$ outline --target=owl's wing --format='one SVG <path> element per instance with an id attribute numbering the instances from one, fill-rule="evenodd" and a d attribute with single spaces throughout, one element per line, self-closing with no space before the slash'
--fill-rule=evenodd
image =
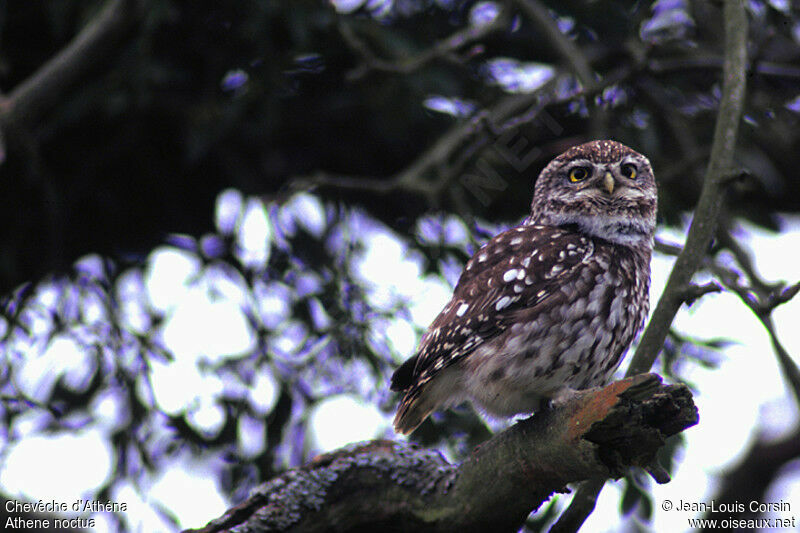
<path id="1" fill-rule="evenodd" d="M 524 225 L 509 230 L 496 236 L 480 249 L 469 261 L 458 282 L 451 300 L 433 322 L 421 341 L 417 354 L 399 367 L 392 377 L 391 389 L 408 391 L 409 401 L 413 400 L 413 391 L 432 379 L 435 374 L 466 356 L 487 341 L 497 336 L 518 321 L 519 314 L 524 312 L 528 316 L 546 301 L 566 296 L 560 289 L 581 273 L 582 269 L 595 250 L 591 239 L 565 229 L 534 225 Z"/>

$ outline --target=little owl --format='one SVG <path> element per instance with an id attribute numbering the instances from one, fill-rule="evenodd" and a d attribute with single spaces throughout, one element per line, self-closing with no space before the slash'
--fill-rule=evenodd
<path id="1" fill-rule="evenodd" d="M 535 411 L 545 402 L 577 390 L 604 384 L 610 378 L 647 317 L 651 253 L 656 219 L 657 188 L 648 158 L 624 145 L 607 139 L 575 146 L 551 161 L 536 180 L 530 215 L 519 225 L 492 238 L 468 261 L 451 298 L 422 338 L 417 353 L 394 372 L 390 388 L 405 392 L 394 421 L 396 431 L 409 434 L 434 410 L 470 400 L 490 415 L 504 417 Z"/>

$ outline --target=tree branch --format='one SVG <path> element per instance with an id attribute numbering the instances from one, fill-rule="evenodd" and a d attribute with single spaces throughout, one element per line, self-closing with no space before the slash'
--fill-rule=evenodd
<path id="1" fill-rule="evenodd" d="M 794 396 L 796 405 L 800 408 L 800 369 L 778 338 L 772 319 L 772 313 L 775 308 L 788 301 L 800 291 L 800 282 L 787 288 L 780 287 L 773 290 L 763 290 L 754 285 L 750 287 L 744 286 L 738 282 L 738 273 L 717 264 L 713 264 L 710 269 L 729 291 L 737 295 L 748 308 L 754 313 L 768 333 L 780 367 L 787 383 Z"/>
<path id="2" fill-rule="evenodd" d="M 368 191 L 377 194 L 389 194 L 400 191 L 421 196 L 434 205 L 456 173 L 445 171 L 439 180 L 430 179 L 431 170 L 444 168 L 459 149 L 472 139 L 480 135 L 497 137 L 534 120 L 550 106 L 561 105 L 579 98 L 591 97 L 609 86 L 621 82 L 633 72 L 632 68 L 624 66 L 613 71 L 603 79 L 573 94 L 557 97 L 544 95 L 545 91 L 551 87 L 551 83 L 534 92 L 506 96 L 489 108 L 464 121 L 454 125 L 407 166 L 395 174 L 382 178 L 333 174 L 321 171 L 308 175 L 294 177 L 287 186 L 290 192 L 322 186 L 348 190 Z"/>
<path id="3" fill-rule="evenodd" d="M 356 33 L 346 19 L 340 18 L 337 26 L 344 41 L 362 59 L 362 64 L 350 71 L 346 76 L 350 82 L 364 77 L 370 70 L 403 74 L 407 74 L 417 70 L 437 59 L 449 58 L 457 51 L 467 45 L 477 41 L 507 27 L 509 19 L 508 9 L 501 6 L 500 10 L 492 21 L 481 25 L 471 25 L 454 33 L 417 55 L 410 57 L 388 60 L 378 57 Z"/>
<path id="4" fill-rule="evenodd" d="M 726 0 L 723 12 L 725 31 L 722 95 L 715 128 L 710 160 L 706 172 L 702 189 L 685 245 L 676 260 L 664 290 L 628 368 L 626 375 L 630 376 L 649 371 L 664 343 L 675 315 L 684 301 L 687 289 L 693 276 L 704 260 L 721 215 L 726 183 L 731 172 L 738 129 L 744 104 L 747 66 L 747 42 L 748 30 L 747 17 L 742 0 Z M 590 508 L 586 503 L 595 501 L 602 484 L 584 485 L 579 488 L 570 506 L 554 525 L 553 531 L 565 532 L 577 531 L 594 508 L 593 502 Z"/>
<path id="5" fill-rule="evenodd" d="M 721 248 L 726 249 L 731 253 L 738 264 L 748 278 L 752 286 L 761 292 L 770 293 L 780 288 L 782 283 L 769 283 L 762 278 L 757 272 L 752 260 L 748 252 L 744 248 L 732 235 L 730 225 L 727 224 L 717 232 L 717 239 Z"/>
<path id="6" fill-rule="evenodd" d="M 480 446 L 460 465 L 450 465 L 438 453 L 380 439 L 320 456 L 304 467 L 287 472 L 263 485 L 248 499 L 199 531 L 210 533 L 234 528 L 238 531 L 318 531 L 343 530 L 436 531 L 517 531 L 529 514 L 555 493 L 564 491 L 568 483 L 595 477 L 620 477 L 629 466 L 649 467 L 665 438 L 697 423 L 698 415 L 687 387 L 680 385 L 663 385 L 660 378 L 652 373 L 616 382 L 603 388 L 581 391 L 558 406 L 519 422 Z"/>
<path id="7" fill-rule="evenodd" d="M 723 265 L 719 260 L 706 260 L 707 268 L 724 286 L 728 291 L 738 296 L 760 321 L 767 332 L 785 379 L 794 396 L 796 405 L 800 408 L 800 369 L 778 338 L 772 319 L 774 309 L 795 297 L 800 291 L 800 281 L 788 286 L 783 282 L 772 283 L 766 281 L 757 273 L 750 255 L 732 236 L 728 227 L 718 232 L 718 239 L 722 248 L 730 251 L 747 280 L 747 284 L 739 283 L 740 273 Z M 656 240 L 656 249 L 663 253 L 679 256 L 682 247 Z M 707 292 L 718 292 L 719 288 L 714 282 L 701 286 L 693 286 L 690 293 L 694 292 L 700 297 Z"/>
<path id="8" fill-rule="evenodd" d="M 584 88 L 589 87 L 594 84 L 591 66 L 579 47 L 562 33 L 549 11 L 537 0 L 515 0 L 517 4 L 523 13 L 536 25 L 564 62 L 568 64 Z"/>
<path id="9" fill-rule="evenodd" d="M 721 68 L 723 64 L 723 58 L 709 55 L 699 55 L 691 57 L 682 56 L 673 58 L 655 58 L 648 62 L 647 69 L 652 72 L 658 74 L 693 69 L 705 69 L 716 70 Z M 788 64 L 765 61 L 758 61 L 748 67 L 748 73 L 775 77 L 800 79 L 800 67 Z"/>
<path id="10" fill-rule="evenodd" d="M 628 370 L 628 375 L 646 372 L 650 369 L 664 342 L 671 323 L 683 300 L 681 296 L 704 259 L 720 218 L 724 195 L 724 183 L 731 170 L 739 125 L 745 98 L 746 69 L 747 19 L 741 0 L 726 0 L 724 9 L 725 31 L 725 58 L 723 72 L 723 88 L 710 159 L 705 176 L 703 187 L 685 245 L 670 274 L 664 292 L 655 309 Z"/>
<path id="11" fill-rule="evenodd" d="M 0 101 L 0 131 L 10 127 L 31 125 L 45 112 L 61 100 L 62 95 L 101 61 L 127 36 L 128 31 L 134 27 L 142 11 L 139 0 L 110 0 L 97 15 L 70 43 L 28 78 L 17 86 L 8 96 Z"/>

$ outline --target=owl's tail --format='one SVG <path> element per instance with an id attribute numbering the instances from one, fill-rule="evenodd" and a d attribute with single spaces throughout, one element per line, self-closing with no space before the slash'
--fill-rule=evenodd
<path id="1" fill-rule="evenodd" d="M 412 389 L 408 390 L 401 401 L 393 423 L 395 431 L 401 434 L 407 435 L 414 431 L 431 413 L 436 407 L 435 403 L 417 387 L 413 387 Z"/>

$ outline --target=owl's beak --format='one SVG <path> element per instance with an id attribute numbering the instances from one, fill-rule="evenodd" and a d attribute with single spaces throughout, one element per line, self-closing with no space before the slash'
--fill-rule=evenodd
<path id="1" fill-rule="evenodd" d="M 606 171 L 603 181 L 603 186 L 608 193 L 612 194 L 614 189 L 614 185 L 615 181 L 611 173 Z"/>

